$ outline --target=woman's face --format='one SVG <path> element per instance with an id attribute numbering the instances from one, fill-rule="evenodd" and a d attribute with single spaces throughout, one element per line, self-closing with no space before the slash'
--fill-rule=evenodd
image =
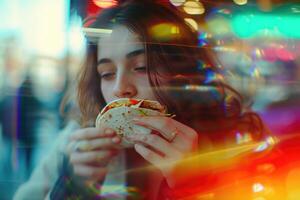
<path id="1" fill-rule="evenodd" d="M 149 83 L 146 68 L 146 58 L 143 43 L 139 41 L 138 35 L 134 34 L 126 26 L 116 26 L 109 36 L 101 38 L 98 45 L 98 55 L 97 59 L 98 63 L 97 70 L 101 78 L 101 90 L 104 98 L 107 103 L 118 98 L 135 98 L 155 100 L 154 94 Z"/>

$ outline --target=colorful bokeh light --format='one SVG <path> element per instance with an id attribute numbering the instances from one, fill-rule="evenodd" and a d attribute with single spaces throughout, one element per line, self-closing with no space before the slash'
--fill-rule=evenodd
<path id="1" fill-rule="evenodd" d="M 117 0 L 93 0 L 94 4 L 101 8 L 107 8 L 115 6 L 118 4 Z"/>
<path id="2" fill-rule="evenodd" d="M 201 2 L 195 1 L 188 1 L 183 4 L 183 9 L 187 14 L 194 15 L 200 15 L 204 13 L 205 13 L 205 9 L 203 4 Z"/>
<path id="3" fill-rule="evenodd" d="M 261 35 L 264 35 L 272 37 L 283 37 L 296 38 L 300 38 L 300 27 L 296 25 L 300 23 L 300 16 L 295 14 L 291 15 L 286 14 L 282 15 L 279 13 L 270 14 L 268 13 L 258 13 L 253 12 L 251 13 L 242 13 L 237 15 L 233 17 L 232 24 L 232 28 L 236 35 L 242 38 L 249 38 Z"/>
<path id="4" fill-rule="evenodd" d="M 247 4 L 247 0 L 233 0 L 234 2 L 235 3 L 239 5 L 243 5 Z"/>
<path id="5" fill-rule="evenodd" d="M 157 24 L 151 27 L 150 27 L 149 31 L 152 36 L 158 41 L 169 41 L 176 38 L 180 37 L 180 31 L 179 27 L 171 23 L 160 23 L 162 24 Z"/>
<path id="6" fill-rule="evenodd" d="M 187 0 L 170 0 L 170 3 L 175 6 L 180 6 Z"/>
<path id="7" fill-rule="evenodd" d="M 194 19 L 190 18 L 186 18 L 184 19 L 186 22 L 187 23 L 195 30 L 198 30 L 198 25 L 196 21 Z"/>

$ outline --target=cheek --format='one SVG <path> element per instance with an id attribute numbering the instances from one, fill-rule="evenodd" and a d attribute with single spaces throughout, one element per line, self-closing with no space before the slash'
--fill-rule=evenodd
<path id="1" fill-rule="evenodd" d="M 112 84 L 105 82 L 103 84 L 102 82 L 100 88 L 105 101 L 108 102 L 109 102 L 112 97 L 112 88 L 113 90 L 112 86 L 113 88 Z"/>
<path id="2" fill-rule="evenodd" d="M 136 78 L 136 86 L 139 94 L 143 96 L 145 98 L 155 100 L 153 90 L 149 82 L 148 77 L 147 75 L 137 75 Z"/>
<path id="3" fill-rule="evenodd" d="M 148 77 L 146 74 L 138 74 L 134 76 L 135 81 L 137 89 L 138 88 L 143 89 L 147 89 L 151 88 Z"/>

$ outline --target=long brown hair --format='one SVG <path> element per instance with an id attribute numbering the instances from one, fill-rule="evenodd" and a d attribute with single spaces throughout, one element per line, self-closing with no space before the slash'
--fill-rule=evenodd
<path id="1" fill-rule="evenodd" d="M 176 115 L 176 119 L 184 123 L 195 127 L 191 122 L 197 121 L 206 125 L 196 127 L 199 131 L 213 132 L 226 129 L 231 129 L 246 118 L 250 127 L 255 127 L 256 132 L 263 129 L 261 121 L 259 117 L 253 113 L 243 113 L 243 100 L 241 95 L 231 87 L 227 85 L 219 78 L 208 80 L 208 75 L 212 74 L 217 78 L 218 71 L 216 59 L 213 55 L 209 48 L 202 48 L 198 46 L 198 33 L 191 28 L 184 20 L 182 16 L 171 8 L 158 4 L 147 1 L 134 1 L 116 7 L 104 10 L 96 17 L 87 20 L 88 27 L 93 28 L 101 28 L 110 29 L 117 25 L 124 25 L 140 36 L 142 42 L 144 42 L 147 60 L 147 69 L 149 80 L 158 101 L 167 106 L 168 110 L 172 113 Z M 80 74 L 78 89 L 78 101 L 82 114 L 84 125 L 89 121 L 93 121 L 100 110 L 105 104 L 100 88 L 101 79 L 97 74 L 96 66 L 97 46 L 91 43 L 88 48 L 88 54 L 85 65 Z"/>

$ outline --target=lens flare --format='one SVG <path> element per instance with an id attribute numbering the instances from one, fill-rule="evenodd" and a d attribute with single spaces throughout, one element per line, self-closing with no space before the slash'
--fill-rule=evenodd
<path id="1" fill-rule="evenodd" d="M 236 135 L 236 143 L 239 144 L 243 144 L 248 143 L 252 141 L 253 141 L 253 140 L 250 133 L 245 133 L 243 134 L 239 132 L 237 132 Z"/>
<path id="2" fill-rule="evenodd" d="M 264 189 L 264 185 L 260 183 L 254 183 L 252 187 L 253 192 L 258 193 L 258 192 L 262 192 Z"/>
<path id="3" fill-rule="evenodd" d="M 199 47 L 203 47 L 208 45 L 208 40 L 209 36 L 208 33 L 204 32 L 200 32 L 198 36 L 198 45 Z"/>
<path id="4" fill-rule="evenodd" d="M 276 144 L 276 140 L 275 138 L 270 136 L 271 137 L 268 137 L 264 140 L 266 141 L 261 142 L 257 147 L 257 148 L 254 149 L 254 152 L 261 152 L 266 150 L 272 147 Z"/>

